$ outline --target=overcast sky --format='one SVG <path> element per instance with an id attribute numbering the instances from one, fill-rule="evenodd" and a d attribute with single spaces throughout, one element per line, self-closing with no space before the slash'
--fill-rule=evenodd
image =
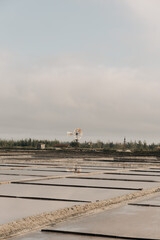
<path id="1" fill-rule="evenodd" d="M 72 137 L 67 137 L 66 132 L 78 127 L 83 129 L 83 140 L 123 141 L 124 136 L 129 140 L 139 140 L 150 142 L 160 142 L 160 26 L 160 0 L 13 0 L 0 0 L 0 133 L 0 138 L 12 139 L 29 138 L 71 140 Z"/>

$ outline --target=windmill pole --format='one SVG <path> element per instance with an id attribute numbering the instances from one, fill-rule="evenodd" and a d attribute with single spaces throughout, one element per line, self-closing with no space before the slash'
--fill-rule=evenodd
<path id="1" fill-rule="evenodd" d="M 125 152 L 126 149 L 126 137 L 124 137 L 124 143 L 123 146 Z"/>

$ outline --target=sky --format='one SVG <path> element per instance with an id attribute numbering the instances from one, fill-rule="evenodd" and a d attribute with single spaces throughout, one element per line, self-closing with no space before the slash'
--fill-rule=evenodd
<path id="1" fill-rule="evenodd" d="M 160 60 L 160 16 L 159 12 L 160 6 L 160 0 L 13 0 L 0 0 L 0 134 L 0 138 L 5 139 L 33 138 L 38 139 L 55 139 L 71 141 L 72 137 L 66 135 L 67 131 L 72 131 L 76 128 L 81 128 L 83 132 L 82 141 L 94 141 L 101 140 L 107 142 L 111 141 L 122 142 L 125 136 L 128 141 L 143 141 L 160 143 L 160 112 L 159 108 L 160 100 L 160 72 L 159 68 Z"/>

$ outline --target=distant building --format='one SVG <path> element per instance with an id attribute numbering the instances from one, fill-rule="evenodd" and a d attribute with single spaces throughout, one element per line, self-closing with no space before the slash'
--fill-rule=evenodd
<path id="1" fill-rule="evenodd" d="M 118 149 L 115 151 L 120 152 L 126 152 L 130 153 L 132 151 L 129 149 Z"/>
<path id="2" fill-rule="evenodd" d="M 45 149 L 45 144 L 39 143 L 38 145 L 38 149 Z"/>
<path id="3" fill-rule="evenodd" d="M 69 144 L 55 144 L 54 147 L 59 148 L 68 148 L 69 146 Z"/>

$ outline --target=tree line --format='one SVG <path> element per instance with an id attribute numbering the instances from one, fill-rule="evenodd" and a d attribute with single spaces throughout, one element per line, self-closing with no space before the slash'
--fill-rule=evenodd
<path id="1" fill-rule="evenodd" d="M 101 141 L 93 142 L 88 142 L 86 141 L 78 144 L 79 148 L 96 149 L 112 150 L 121 151 L 128 151 L 126 150 L 135 151 L 153 151 L 158 150 L 159 146 L 159 144 L 148 144 L 144 141 L 145 142 L 140 141 L 131 141 L 124 143 L 105 142 Z M 30 148 L 37 149 L 39 144 L 45 144 L 46 149 L 47 148 L 62 147 L 67 147 L 65 146 L 72 147 L 77 147 L 77 144 L 74 142 L 64 142 L 54 139 L 56 140 L 39 140 L 28 138 L 30 139 L 12 140 L 8 140 L 0 139 L 0 148 Z"/>

